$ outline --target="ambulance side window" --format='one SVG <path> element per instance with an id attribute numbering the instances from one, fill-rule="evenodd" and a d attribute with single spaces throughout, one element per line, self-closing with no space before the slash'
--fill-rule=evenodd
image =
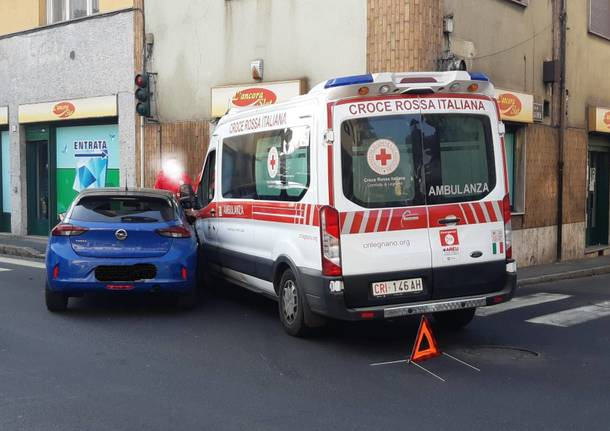
<path id="1" fill-rule="evenodd" d="M 426 199 L 428 204 L 438 204 L 483 199 L 495 186 L 496 182 L 493 145 L 489 117 L 479 115 L 457 114 L 433 114 L 424 116 L 422 120 L 422 131 L 424 138 L 424 159 L 426 178 Z"/>
<path id="2" fill-rule="evenodd" d="M 214 150 L 209 153 L 205 164 L 200 185 L 198 189 L 198 199 L 202 207 L 206 206 L 214 199 L 215 193 L 215 177 L 216 151 Z"/>
<path id="3" fill-rule="evenodd" d="M 222 164 L 222 192 L 224 198 L 242 198 L 262 200 L 287 201 L 298 201 L 304 196 L 309 186 L 310 178 L 309 149 L 310 139 L 309 126 L 298 126 L 275 130 L 237 136 L 225 139 L 223 143 Z"/>

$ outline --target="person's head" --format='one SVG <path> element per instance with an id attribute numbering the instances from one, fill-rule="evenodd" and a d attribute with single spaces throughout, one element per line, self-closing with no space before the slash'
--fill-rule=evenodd
<path id="1" fill-rule="evenodd" d="M 166 176 L 174 180 L 178 180 L 183 175 L 183 169 L 181 165 L 175 157 L 167 158 L 163 165 L 163 171 Z"/>

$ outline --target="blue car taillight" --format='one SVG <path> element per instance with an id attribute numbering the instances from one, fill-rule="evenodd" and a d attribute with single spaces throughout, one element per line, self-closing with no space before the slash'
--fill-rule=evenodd
<path id="1" fill-rule="evenodd" d="M 157 229 L 156 232 L 160 235 L 165 237 L 176 238 L 191 238 L 191 231 L 183 226 L 174 226 L 172 227 Z"/>
<path id="2" fill-rule="evenodd" d="M 56 225 L 51 232 L 51 236 L 77 236 L 82 234 L 88 231 L 87 228 L 67 223 L 61 223 Z"/>

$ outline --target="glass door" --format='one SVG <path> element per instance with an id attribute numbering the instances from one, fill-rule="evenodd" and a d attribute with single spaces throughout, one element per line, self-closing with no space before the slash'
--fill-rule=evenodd
<path id="1" fill-rule="evenodd" d="M 48 141 L 41 141 L 27 142 L 26 148 L 27 166 L 27 185 L 28 207 L 28 233 L 32 235 L 48 235 L 50 227 L 49 190 L 49 158 Z"/>
<path id="2" fill-rule="evenodd" d="M 610 163 L 610 153 L 606 152 L 590 151 L 589 156 L 587 195 L 587 221 L 586 238 L 587 246 L 608 245 L 609 212 L 609 181 L 608 170 Z"/>
<path id="3" fill-rule="evenodd" d="M 10 215 L 11 211 L 10 174 L 10 148 L 9 135 L 7 131 L 1 131 L 0 134 L 0 211 L 0 232 L 10 232 L 11 228 L 11 220 Z"/>

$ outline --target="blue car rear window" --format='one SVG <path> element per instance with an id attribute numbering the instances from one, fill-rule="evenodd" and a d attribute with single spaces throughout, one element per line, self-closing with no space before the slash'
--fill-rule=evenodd
<path id="1" fill-rule="evenodd" d="M 130 196 L 126 197 L 110 196 L 88 196 L 81 199 L 74 207 L 69 219 L 90 222 L 102 222 L 145 223 L 150 223 L 166 221 L 172 221 L 177 219 L 177 215 L 173 205 L 169 199 L 144 196 Z"/>

